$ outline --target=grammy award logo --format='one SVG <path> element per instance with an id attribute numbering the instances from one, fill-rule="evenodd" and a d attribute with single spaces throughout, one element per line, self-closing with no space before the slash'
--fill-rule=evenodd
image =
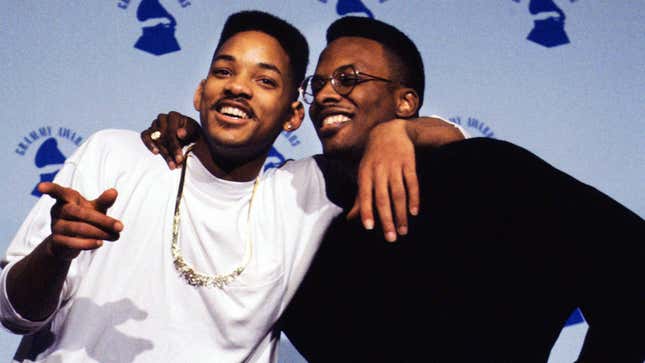
<path id="1" fill-rule="evenodd" d="M 67 158 L 62 153 L 58 147 L 58 141 L 52 137 L 44 141 L 38 149 L 34 161 L 34 165 L 45 172 L 40 173 L 40 179 L 31 191 L 31 195 L 38 197 L 42 195 L 37 188 L 38 183 L 43 182 L 51 182 L 53 180 Z M 52 166 L 56 168 L 54 171 L 47 172 L 47 167 Z"/>
<path id="2" fill-rule="evenodd" d="M 565 22 L 566 16 L 562 9 L 552 0 L 529 0 L 528 10 L 534 17 L 534 24 L 532 29 L 527 36 L 527 39 L 533 42 L 549 48 L 571 43 L 565 29 Z M 522 0 L 512 0 L 518 3 Z M 574 2 L 577 0 L 568 0 Z"/>
<path id="3" fill-rule="evenodd" d="M 473 117 L 467 117 L 455 116 L 449 118 L 450 121 L 457 125 L 461 126 L 470 136 L 475 137 L 482 137 L 495 138 L 495 134 L 492 128 L 488 124 L 481 120 L 477 118 Z"/>
<path id="4" fill-rule="evenodd" d="M 160 4 L 158 0 L 142 0 L 137 9 L 137 19 L 145 24 L 142 28 L 142 34 L 133 47 L 158 56 L 177 51 L 181 49 L 175 37 L 175 30 L 177 23 L 174 17 Z"/>
<path id="5" fill-rule="evenodd" d="M 569 39 L 564 29 L 566 16 L 562 10 L 551 0 L 531 0 L 529 4 L 529 12 L 533 15 L 537 15 L 541 13 L 555 13 L 555 15 L 542 19 L 538 19 L 534 20 L 534 27 L 528 35 L 527 39 L 546 47 L 553 47 L 569 43 Z"/>
<path id="6" fill-rule="evenodd" d="M 14 152 L 19 155 L 32 160 L 37 172 L 35 174 L 33 178 L 33 186 L 30 192 L 34 197 L 40 197 L 41 193 L 37 189 L 37 185 L 41 182 L 52 182 L 66 160 L 66 154 L 70 155 L 76 147 L 80 146 L 84 138 L 70 128 L 62 127 L 54 128 L 50 126 L 44 126 L 29 132 L 19 140 Z"/>
<path id="7" fill-rule="evenodd" d="M 362 14 L 370 18 L 374 18 L 373 12 L 365 5 L 363 1 L 359 0 L 337 0 L 336 5 L 336 11 L 339 16 L 352 15 L 357 15 Z M 327 3 L 329 0 L 318 0 L 323 3 Z M 388 0 L 379 0 L 379 3 L 383 3 Z"/>
<path id="8" fill-rule="evenodd" d="M 175 35 L 177 27 L 177 20 L 162 4 L 159 0 L 141 0 L 138 4 L 136 12 L 136 18 L 139 22 L 141 26 L 141 34 L 134 44 L 134 48 L 153 55 L 159 56 L 179 51 L 181 47 Z M 127 11 L 133 0 L 118 0 L 117 7 Z M 191 5 L 190 0 L 172 0 L 183 9 Z M 166 5 L 171 1 L 167 0 Z"/>
<path id="9" fill-rule="evenodd" d="M 285 157 L 275 146 L 272 146 L 270 150 L 264 165 L 263 168 L 264 171 L 268 170 L 268 169 L 280 167 L 287 159 Z"/>
<path id="10" fill-rule="evenodd" d="M 271 148 L 268 155 L 263 168 L 264 171 L 269 170 L 268 169 L 280 167 L 282 165 L 289 159 L 279 150 L 275 143 Z M 281 149 L 289 151 L 301 144 L 300 140 L 295 132 L 290 132 L 284 131 L 281 133 L 281 137 L 276 144 L 280 144 Z"/>

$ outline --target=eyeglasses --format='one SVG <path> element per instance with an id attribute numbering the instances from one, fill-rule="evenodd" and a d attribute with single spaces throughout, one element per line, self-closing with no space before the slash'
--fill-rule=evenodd
<path id="1" fill-rule="evenodd" d="M 348 65 L 336 69 L 330 76 L 324 77 L 316 75 L 312 75 L 305 78 L 301 85 L 300 90 L 301 95 L 305 103 L 310 104 L 314 101 L 316 95 L 325 85 L 330 80 L 333 89 L 341 96 L 348 96 L 357 85 L 364 82 L 376 80 L 391 83 L 393 81 L 356 70 L 353 65 Z"/>

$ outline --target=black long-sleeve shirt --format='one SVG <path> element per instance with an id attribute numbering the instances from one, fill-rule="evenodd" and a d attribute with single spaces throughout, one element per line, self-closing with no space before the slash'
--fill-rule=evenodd
<path id="1" fill-rule="evenodd" d="M 579 362 L 643 362 L 645 358 L 645 291 L 643 262 L 645 258 L 645 225 L 644 220 L 604 194 L 556 169 L 526 150 L 506 142 L 489 139 L 470 139 L 431 150 L 418 150 L 417 158 L 421 197 L 420 215 L 410 219 L 409 234 L 394 244 L 385 243 L 381 230 L 365 231 L 358 221 L 347 222 L 342 215 L 333 223 L 306 277 L 282 319 L 281 327 L 304 357 L 311 362 L 545 362 L 566 318 L 579 306 L 590 326 Z M 354 187 L 341 168 L 324 158 L 318 158 L 326 178 L 329 197 L 338 204 L 348 206 L 353 200 Z"/>

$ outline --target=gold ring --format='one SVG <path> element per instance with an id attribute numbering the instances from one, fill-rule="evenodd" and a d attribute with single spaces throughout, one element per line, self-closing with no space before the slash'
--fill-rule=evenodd
<path id="1" fill-rule="evenodd" d="M 155 131 L 150 134 L 150 138 L 154 141 L 157 141 L 161 136 L 161 132 L 157 130 L 158 131 Z"/>

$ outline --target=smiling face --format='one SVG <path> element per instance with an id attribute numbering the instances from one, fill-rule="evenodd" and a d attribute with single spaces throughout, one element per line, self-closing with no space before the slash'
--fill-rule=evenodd
<path id="1" fill-rule="evenodd" d="M 245 31 L 236 34 L 223 43 L 214 56 L 208 76 L 200 84 L 195 94 L 194 103 L 195 109 L 199 111 L 203 130 L 211 152 L 223 157 L 244 160 L 255 158 L 264 158 L 274 140 L 287 123 L 291 123 L 291 129 L 298 128 L 299 122 L 296 114 L 299 104 L 293 100 L 294 88 L 288 55 L 275 38 L 259 31 Z"/>
<path id="2" fill-rule="evenodd" d="M 333 154 L 360 151 L 364 147 L 369 130 L 381 122 L 396 118 L 396 87 L 395 82 L 389 83 L 378 81 L 368 81 L 357 84 L 348 95 L 342 96 L 335 91 L 329 81 L 316 93 L 314 101 L 311 105 L 309 112 L 323 146 L 324 154 Z M 383 78 L 392 79 L 391 64 L 386 50 L 380 43 L 366 38 L 356 37 L 342 37 L 335 40 L 328 45 L 320 56 L 315 75 L 326 78 L 339 68 L 351 65 L 358 71 Z"/>

